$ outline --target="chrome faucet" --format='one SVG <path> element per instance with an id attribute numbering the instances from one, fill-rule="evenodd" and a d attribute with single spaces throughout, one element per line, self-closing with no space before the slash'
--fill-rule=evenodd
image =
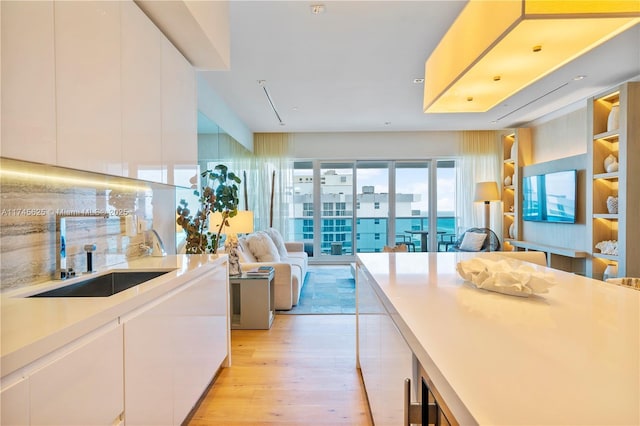
<path id="1" fill-rule="evenodd" d="M 66 234 L 66 219 L 73 218 L 81 218 L 94 217 L 107 219 L 109 216 L 108 214 L 92 213 L 71 213 L 67 214 L 56 214 L 56 269 L 54 275 L 54 279 L 64 279 L 76 275 L 72 268 L 67 268 L 66 257 L 66 249 L 67 245 Z"/>
<path id="2" fill-rule="evenodd" d="M 159 257 L 166 256 L 166 252 L 162 240 L 159 235 L 155 229 L 148 230 L 148 234 L 151 240 L 151 255 L 154 257 Z"/>

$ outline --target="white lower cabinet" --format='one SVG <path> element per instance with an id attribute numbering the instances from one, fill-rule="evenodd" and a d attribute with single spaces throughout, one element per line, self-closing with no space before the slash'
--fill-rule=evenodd
<path id="1" fill-rule="evenodd" d="M 20 426 L 29 424 L 29 388 L 28 379 L 20 379 L 16 382 L 9 385 L 3 384 L 3 388 L 0 394 L 0 424 L 6 426 Z"/>
<path id="2" fill-rule="evenodd" d="M 390 425 L 395 426 L 403 424 L 405 412 L 404 395 L 404 382 L 406 378 L 412 379 L 417 377 L 417 367 L 413 353 L 394 323 L 389 312 L 375 292 L 366 273 L 358 267 L 357 278 L 358 340 L 358 360 L 365 386 L 373 419 L 376 425 Z M 413 384 L 412 395 L 415 399 L 417 385 L 414 379 Z"/>
<path id="3" fill-rule="evenodd" d="M 210 273 L 200 277 L 181 287 L 175 292 L 135 311 L 123 318 L 125 346 L 125 425 L 180 425 L 211 381 L 228 354 L 228 329 L 227 308 L 228 302 L 226 268 L 220 267 Z"/>
<path id="4" fill-rule="evenodd" d="M 29 385 L 30 425 L 76 425 L 80 426 L 93 425 L 116 425 L 124 409 L 123 380 L 123 328 L 115 321 L 106 329 L 97 330 L 62 349 L 59 358 L 55 358 L 29 375 Z"/>

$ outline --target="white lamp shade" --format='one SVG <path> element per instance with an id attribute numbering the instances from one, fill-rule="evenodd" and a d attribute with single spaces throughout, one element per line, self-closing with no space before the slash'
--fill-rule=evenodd
<path id="1" fill-rule="evenodd" d="M 254 219 L 252 211 L 238 211 L 236 216 L 232 218 L 228 218 L 228 225 L 223 228 L 223 234 L 232 235 L 232 234 L 251 233 L 254 229 Z M 212 212 L 209 216 L 209 230 L 212 232 L 217 232 L 222 221 L 222 213 L 218 212 Z"/>
<path id="2" fill-rule="evenodd" d="M 499 195 L 498 186 L 496 182 L 477 182 L 475 189 L 475 196 L 474 201 L 477 202 L 492 201 L 496 201 L 500 199 Z"/>

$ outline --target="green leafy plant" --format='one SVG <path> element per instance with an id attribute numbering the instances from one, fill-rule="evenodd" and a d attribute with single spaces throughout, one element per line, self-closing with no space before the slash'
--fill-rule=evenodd
<path id="1" fill-rule="evenodd" d="M 201 173 L 202 181 L 202 190 L 193 192 L 199 199 L 200 207 L 196 213 L 192 215 L 187 202 L 182 198 L 177 209 L 178 216 L 176 222 L 186 232 L 186 254 L 217 253 L 221 235 L 224 228 L 228 223 L 228 219 L 237 215 L 239 201 L 238 192 L 238 185 L 242 181 L 236 174 L 228 170 L 227 166 L 219 164 L 212 170 L 207 170 Z M 209 230 L 209 215 L 216 212 L 221 212 L 222 222 L 217 230 Z"/>

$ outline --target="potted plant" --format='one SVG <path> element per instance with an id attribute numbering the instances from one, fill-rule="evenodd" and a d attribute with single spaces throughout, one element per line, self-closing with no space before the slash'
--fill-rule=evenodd
<path id="1" fill-rule="evenodd" d="M 239 202 L 238 191 L 238 184 L 242 181 L 236 174 L 228 170 L 227 166 L 219 164 L 212 170 L 207 170 L 201 173 L 202 183 L 202 188 L 200 192 L 196 190 L 194 194 L 199 197 L 200 207 L 194 216 L 192 215 L 187 202 L 182 198 L 177 209 L 178 216 L 176 222 L 186 232 L 186 254 L 217 253 L 221 235 L 225 225 L 228 225 L 227 219 L 236 216 Z M 209 214 L 219 212 L 222 216 L 222 222 L 217 230 L 209 230 Z"/>

